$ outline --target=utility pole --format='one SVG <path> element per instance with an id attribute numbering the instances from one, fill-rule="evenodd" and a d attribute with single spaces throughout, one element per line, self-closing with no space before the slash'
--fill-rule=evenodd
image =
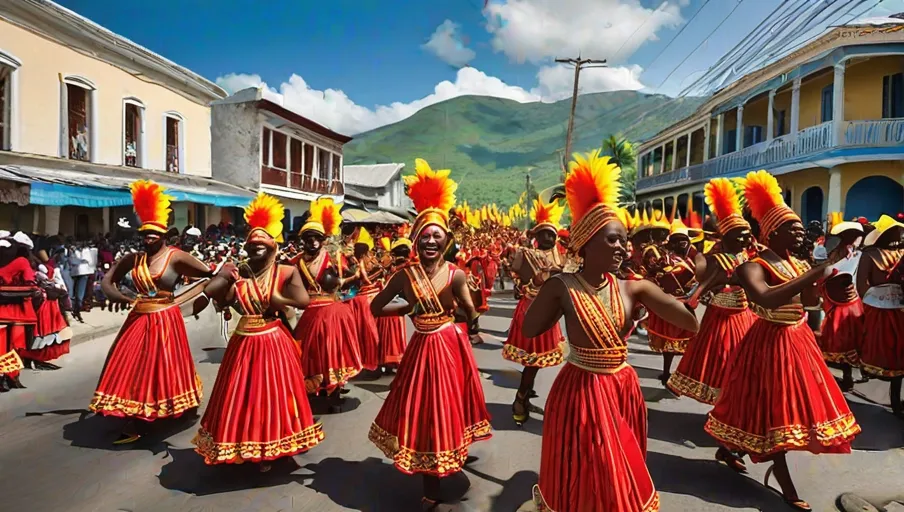
<path id="1" fill-rule="evenodd" d="M 581 70 L 586 69 L 602 67 L 606 67 L 606 60 L 582 59 L 580 56 L 576 59 L 564 59 L 556 58 L 555 62 L 573 66 L 575 70 L 572 101 L 567 131 L 566 138 L 565 152 L 563 161 L 563 165 L 567 168 L 567 159 L 571 157 L 575 114 L 579 88 L 579 79 Z"/>
<path id="2" fill-rule="evenodd" d="M 530 168 L 526 172 L 526 196 L 525 206 L 529 214 L 526 217 L 526 225 L 529 229 L 530 221 L 529 212 L 532 204 L 531 199 L 531 183 Z"/>

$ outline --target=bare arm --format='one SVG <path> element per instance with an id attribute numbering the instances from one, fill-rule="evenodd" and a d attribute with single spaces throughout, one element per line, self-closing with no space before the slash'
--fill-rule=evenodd
<path id="1" fill-rule="evenodd" d="M 459 308 L 463 310 L 469 322 L 469 326 L 472 326 L 479 316 L 473 303 L 467 282 L 467 278 L 464 272 L 460 269 L 456 269 L 452 279 L 451 288 L 458 304 Z"/>
<path id="2" fill-rule="evenodd" d="M 872 259 L 867 252 L 865 252 L 861 257 L 856 274 L 856 284 L 857 292 L 860 297 L 864 297 L 870 286 L 869 278 L 873 265 Z"/>
<path id="3" fill-rule="evenodd" d="M 114 263 L 110 269 L 104 276 L 101 283 L 101 288 L 105 296 L 111 301 L 123 303 L 132 301 L 131 299 L 120 292 L 118 284 L 129 271 L 131 271 L 134 265 L 136 255 L 130 252 Z"/>
<path id="4" fill-rule="evenodd" d="M 826 276 L 827 272 L 828 262 L 814 267 L 802 275 L 788 282 L 775 286 L 767 285 L 765 270 L 758 263 L 748 262 L 737 268 L 738 276 L 745 291 L 752 302 L 767 309 L 775 309 L 784 305 L 790 304 L 795 297 L 808 288 L 812 287 L 816 282 Z"/>
<path id="5" fill-rule="evenodd" d="M 645 280 L 627 281 L 627 287 L 636 302 L 641 303 L 648 310 L 658 316 L 666 322 L 689 332 L 697 332 L 699 325 L 695 315 L 686 305 L 675 298 L 667 294 L 652 282 Z"/>
<path id="6" fill-rule="evenodd" d="M 213 273 L 207 264 L 204 263 L 193 256 L 183 251 L 179 250 L 173 257 L 172 262 L 174 270 L 179 274 L 191 278 L 196 278 L 211 277 Z"/>
<path id="7" fill-rule="evenodd" d="M 300 274 L 297 268 L 291 267 L 291 273 L 284 283 L 282 290 L 276 289 L 271 296 L 271 304 L 281 310 L 290 307 L 301 309 L 306 308 L 310 302 L 310 298 L 305 288 Z M 283 271 L 281 267 L 279 271 Z"/>
<path id="8" fill-rule="evenodd" d="M 196 317 L 204 310 L 211 301 L 215 302 L 218 308 L 222 308 L 232 304 L 235 298 L 235 290 L 234 285 L 238 277 L 237 269 L 231 263 L 223 267 L 218 273 L 205 284 L 204 293 L 193 301 L 192 308 L 192 314 Z"/>
<path id="9" fill-rule="evenodd" d="M 562 299 L 567 292 L 565 285 L 558 277 L 549 280 L 543 284 L 524 317 L 524 321 L 522 325 L 522 335 L 528 338 L 539 336 L 556 325 L 563 314 Z"/>
<path id="10" fill-rule="evenodd" d="M 393 275 L 393 276 L 386 285 L 374 298 L 370 305 L 371 312 L 375 317 L 386 316 L 401 316 L 407 314 L 412 310 L 413 306 L 407 303 L 393 305 L 389 304 L 399 295 L 403 293 L 407 275 L 400 271 Z"/>

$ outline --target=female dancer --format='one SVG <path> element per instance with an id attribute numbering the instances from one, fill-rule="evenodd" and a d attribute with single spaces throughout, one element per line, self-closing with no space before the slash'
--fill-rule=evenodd
<path id="1" fill-rule="evenodd" d="M 402 359 L 407 344 L 407 330 L 404 316 L 378 316 L 376 320 L 380 341 L 380 363 L 387 373 L 391 374 L 395 372 Z M 398 272 L 408 265 L 412 246 L 411 241 L 407 238 L 400 238 L 390 243 L 389 249 L 390 261 L 386 270 L 387 277 L 381 283 L 381 288 Z"/>

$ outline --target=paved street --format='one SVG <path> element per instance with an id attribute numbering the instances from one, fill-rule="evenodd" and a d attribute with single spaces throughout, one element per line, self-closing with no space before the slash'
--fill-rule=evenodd
<path id="1" fill-rule="evenodd" d="M 73 347 L 73 352 L 60 362 L 64 369 L 53 372 L 24 372 L 22 380 L 29 388 L 0 395 L 0 510 L 135 512 L 170 511 L 398 511 L 419 510 L 421 480 L 395 471 L 367 439 L 367 431 L 387 394 L 390 378 L 356 379 L 343 414 L 321 416 L 328 439 L 309 453 L 276 465 L 270 473 L 260 475 L 254 465 L 206 467 L 189 443 L 197 428 L 197 417 L 158 424 L 157 433 L 130 447 L 113 448 L 119 425 L 116 420 L 95 417 L 86 410 L 112 337 L 107 336 Z M 644 340 L 633 340 L 630 362 L 637 367 L 649 409 L 649 466 L 665 511 L 788 510 L 779 498 L 761 485 L 766 465 L 751 465 L 750 476 L 738 476 L 712 459 L 716 444 L 702 429 L 708 408 L 686 398 L 676 399 L 657 382 L 662 359 L 645 351 Z M 536 417 L 519 430 L 511 420 L 510 407 L 519 379 L 519 368 L 501 359 L 500 350 L 515 302 L 509 298 L 494 299 L 492 314 L 481 321 L 487 343 L 475 349 L 495 430 L 494 439 L 476 444 L 471 453 L 478 458 L 461 474 L 444 480 L 444 490 L 450 498 L 461 497 L 457 510 L 515 512 L 527 502 L 538 474 L 542 421 Z M 852 407 L 864 429 L 851 456 L 818 456 L 796 453 L 789 457 L 800 494 L 818 511 L 835 510 L 834 501 L 840 493 L 853 491 L 879 504 L 904 495 L 904 424 L 868 399 L 887 402 L 887 384 L 871 383 L 857 386 L 865 398 L 850 396 Z M 205 386 L 205 399 L 211 391 L 225 342 L 218 336 L 216 317 L 187 320 L 195 360 Z M 540 371 L 536 385 L 541 407 L 557 370 Z"/>

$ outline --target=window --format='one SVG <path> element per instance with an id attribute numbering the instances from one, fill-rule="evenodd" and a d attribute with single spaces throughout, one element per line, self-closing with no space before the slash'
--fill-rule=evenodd
<path id="1" fill-rule="evenodd" d="M 89 98 L 88 89 L 72 84 L 66 84 L 67 94 L 67 118 L 68 140 L 68 157 L 73 160 L 90 161 L 90 132 L 88 104 Z"/>
<path id="2" fill-rule="evenodd" d="M 736 151 L 737 135 L 737 129 L 727 130 L 725 138 L 723 142 L 723 154 L 727 154 Z"/>
<path id="3" fill-rule="evenodd" d="M 289 153 L 290 159 L 290 188 L 297 189 L 301 189 L 303 185 L 302 180 L 303 173 L 302 168 L 302 160 L 303 156 L 302 151 L 303 144 L 299 139 L 292 138 L 290 141 L 290 149 Z"/>
<path id="4" fill-rule="evenodd" d="M 320 149 L 318 155 L 318 178 L 325 181 L 330 179 L 330 167 L 331 163 L 330 161 L 331 153 L 325 150 Z"/>
<path id="5" fill-rule="evenodd" d="M 143 167 L 144 138 L 143 117 L 144 107 L 138 100 L 132 99 L 124 99 L 124 121 L 123 160 L 124 166 L 137 167 Z"/>
<path id="6" fill-rule="evenodd" d="M 183 134 L 182 119 L 175 114 L 166 114 L 165 117 L 165 170 L 168 172 L 179 173 L 183 173 L 183 160 L 182 156 L 183 152 Z"/>
<path id="7" fill-rule="evenodd" d="M 272 131 L 271 148 L 271 166 L 275 168 L 283 170 L 287 169 L 287 141 L 288 137 L 283 133 L 276 131 Z"/>
<path id="8" fill-rule="evenodd" d="M 753 125 L 751 126 L 745 126 L 745 135 L 744 146 L 748 147 L 764 141 L 763 133 L 764 131 L 762 126 Z"/>
<path id="9" fill-rule="evenodd" d="M 834 85 L 831 84 L 824 87 L 821 94 L 821 122 L 833 121 Z"/>
<path id="10" fill-rule="evenodd" d="M 785 128 L 786 116 L 786 110 L 780 110 L 775 113 L 774 137 L 778 137 L 782 136 L 786 134 Z"/>
<path id="11" fill-rule="evenodd" d="M 14 143 L 14 132 L 17 128 L 15 118 L 17 104 L 17 88 L 16 78 L 21 62 L 12 56 L 0 51 L 0 150 L 12 150 Z"/>
<path id="12" fill-rule="evenodd" d="M 882 114 L 882 118 L 900 118 L 904 117 L 904 73 L 898 73 L 891 75 L 883 76 Z"/>

